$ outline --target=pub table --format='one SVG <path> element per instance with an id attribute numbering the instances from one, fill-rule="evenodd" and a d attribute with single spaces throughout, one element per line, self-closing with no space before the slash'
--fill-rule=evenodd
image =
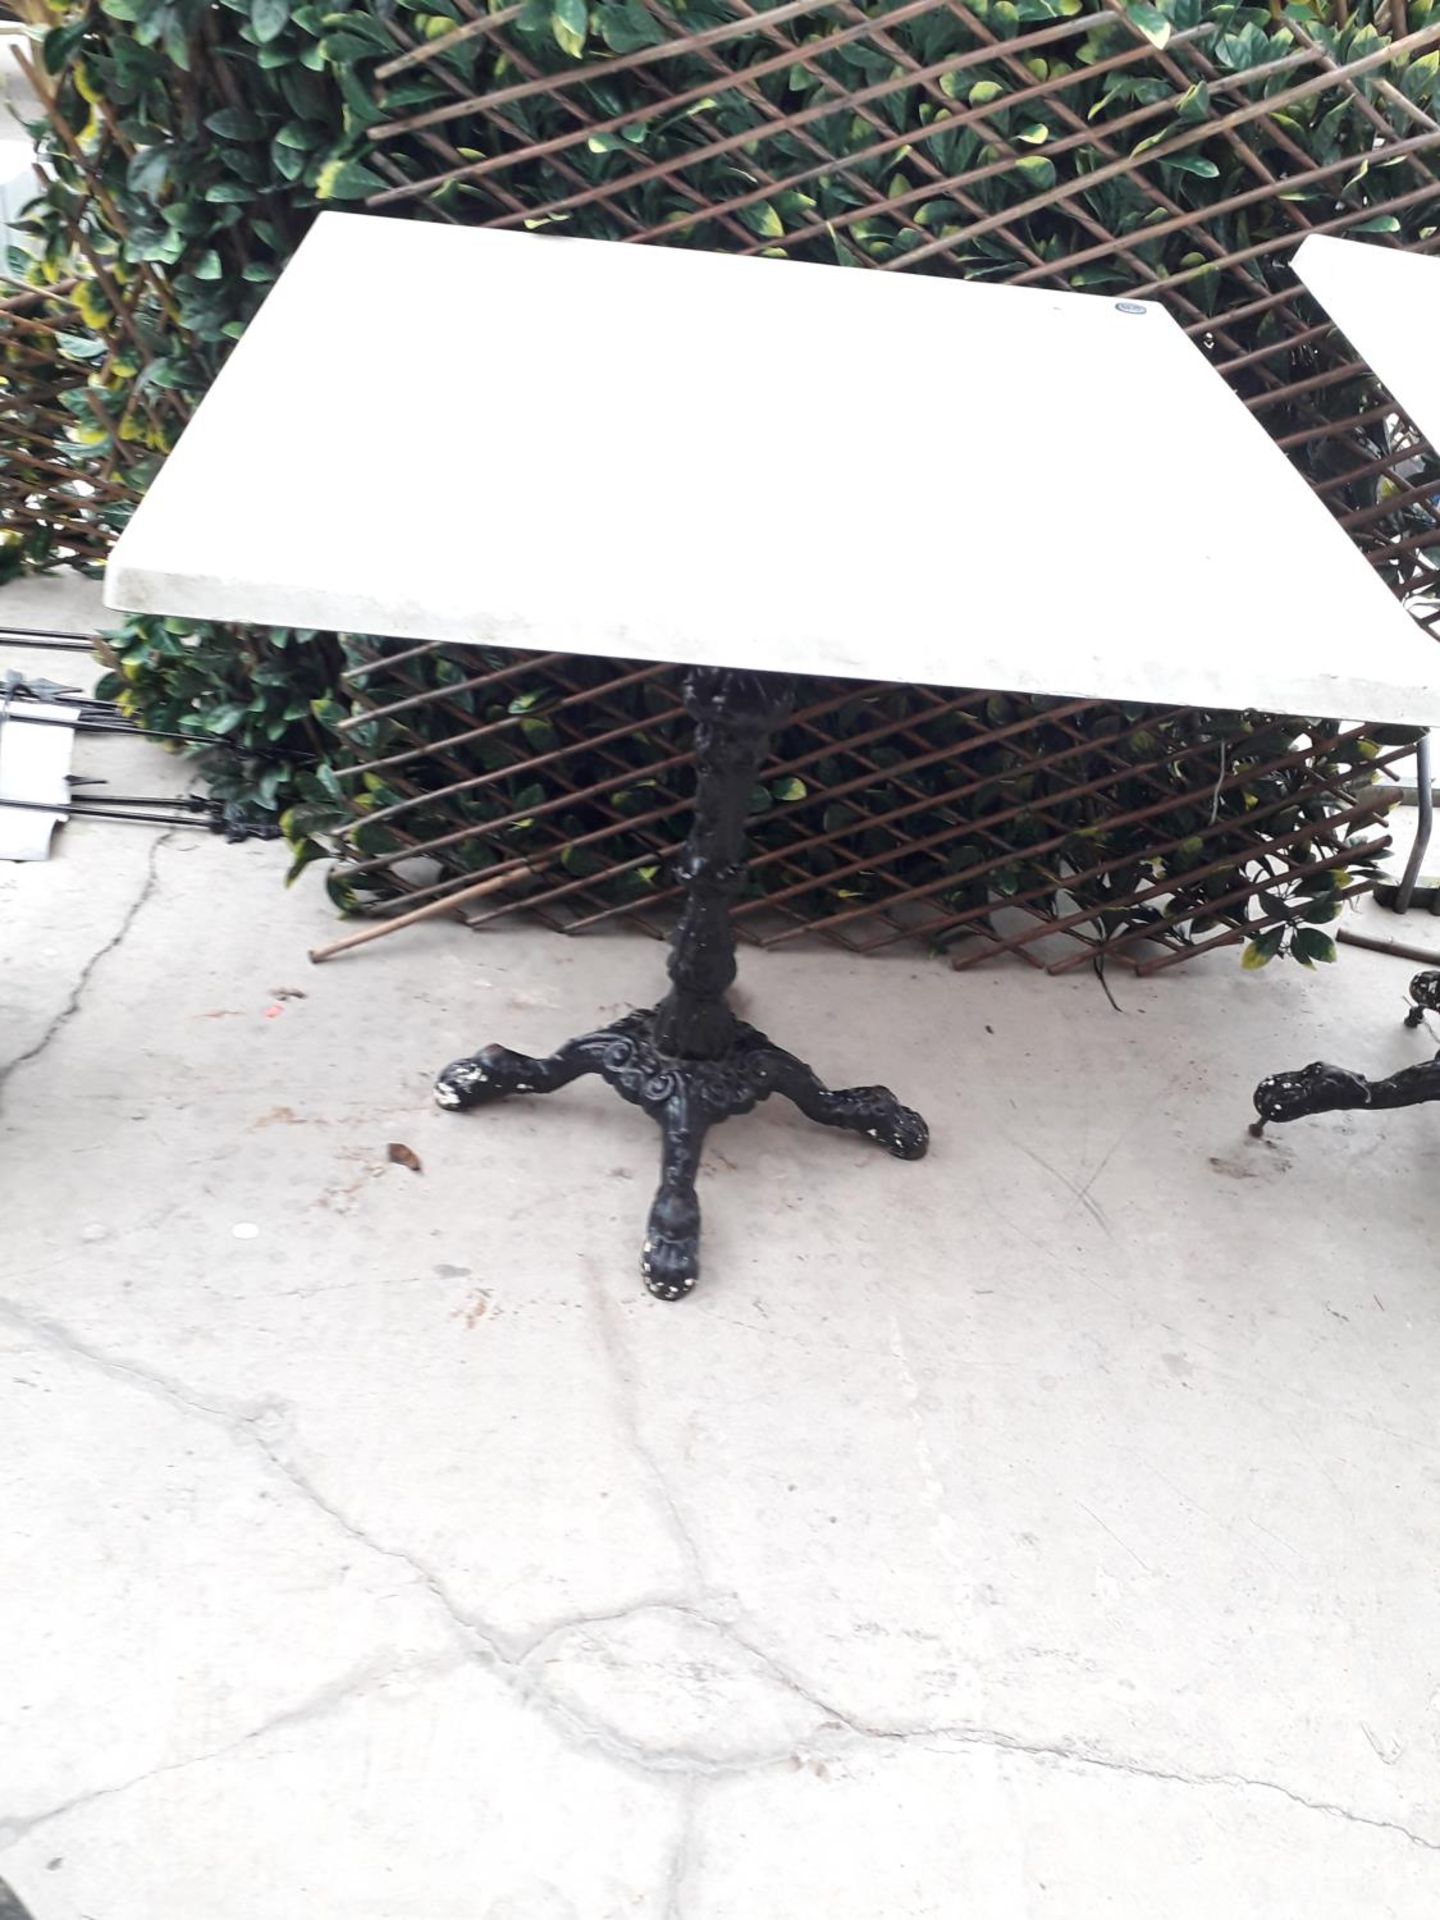
<path id="1" fill-rule="evenodd" d="M 883 1085 L 830 1091 L 803 1061 L 734 1016 L 726 996 L 737 967 L 728 907 L 742 884 L 746 801 L 797 674 L 1427 724 L 1440 718 L 1426 642 L 1259 426 L 1162 308 L 1127 300 L 328 212 L 316 221 L 217 379 L 111 555 L 106 597 L 119 610 L 675 663 L 697 734 L 698 785 L 664 999 L 538 1059 L 492 1045 L 443 1069 L 435 1090 L 442 1106 L 469 1109 L 596 1075 L 659 1122 L 662 1170 L 640 1261 L 651 1293 L 676 1300 L 699 1273 L 698 1157 L 708 1128 L 779 1093 L 816 1122 L 867 1136 L 902 1160 L 925 1154 L 926 1123 Z M 1263 555 L 1299 552 L 1308 564 L 1275 568 Z"/>
<path id="2" fill-rule="evenodd" d="M 1301 243 L 1292 263 L 1296 272 L 1431 446 L 1440 448 L 1440 261 L 1431 256 L 1314 234 Z M 1251 1130 L 1261 1134 L 1265 1125 L 1329 1111 L 1359 1109 L 1383 1110 L 1440 1100 L 1440 1053 L 1434 1058 L 1374 1081 L 1357 1071 L 1322 1062 L 1268 1076 L 1257 1085 L 1253 1098 L 1258 1117 Z M 1426 1011 L 1440 1011 L 1440 970 L 1428 969 L 1412 977 L 1406 1025 L 1419 1026 Z M 1440 658 L 1430 641 L 1429 677 L 1440 683 Z M 1429 780 L 1429 755 L 1419 755 L 1420 778 Z M 1418 862 L 1413 859 L 1406 879 L 1412 882 Z"/>

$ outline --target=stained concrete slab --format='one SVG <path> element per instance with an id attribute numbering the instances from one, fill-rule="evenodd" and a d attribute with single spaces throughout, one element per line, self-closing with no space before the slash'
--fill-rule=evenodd
<path id="1" fill-rule="evenodd" d="M 278 850 L 178 832 L 66 827 L 52 863 L 3 873 L 0 1333 L 9 1363 L 0 1408 L 0 1872 L 37 1920 L 547 1920 L 931 1917 L 1430 1919 L 1440 1904 L 1440 1589 L 1436 1588 L 1439 1112 L 1328 1117 L 1252 1141 L 1248 1090 L 1259 1073 L 1326 1054 L 1379 1072 L 1426 1056 L 1427 1037 L 1401 1028 L 1407 964 L 1348 950 L 1335 969 L 1245 974 L 1225 955 L 1147 981 L 1038 978 L 1015 964 L 959 976 L 934 961 L 794 953 L 746 958 L 745 1010 L 839 1081 L 884 1077 L 932 1122 L 930 1159 L 908 1166 L 770 1107 L 713 1134 L 704 1169 L 705 1274 L 689 1301 L 653 1302 L 635 1269 L 656 1159 L 650 1123 L 586 1082 L 548 1101 L 455 1117 L 430 1104 L 434 1068 L 486 1038 L 536 1050 L 654 993 L 661 952 L 645 941 L 425 926 L 318 969 L 305 956 L 334 926 L 318 884 L 283 890 Z"/>

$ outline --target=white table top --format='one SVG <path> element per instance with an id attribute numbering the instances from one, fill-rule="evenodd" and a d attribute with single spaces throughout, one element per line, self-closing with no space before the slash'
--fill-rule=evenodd
<path id="1" fill-rule="evenodd" d="M 132 611 L 900 681 L 1440 724 L 1440 659 L 1279 451 L 1164 311 L 1088 296 L 345 214 L 322 214 L 240 343 L 113 552 L 106 577 L 109 605 Z"/>
<path id="2" fill-rule="evenodd" d="M 1296 272 L 1418 428 L 1440 448 L 1440 258 L 1329 236 L 1311 235 L 1301 244 L 1292 263 Z"/>

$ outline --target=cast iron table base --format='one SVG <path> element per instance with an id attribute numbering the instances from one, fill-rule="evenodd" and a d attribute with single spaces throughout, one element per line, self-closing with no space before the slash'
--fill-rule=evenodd
<path id="1" fill-rule="evenodd" d="M 686 898 L 670 943 L 670 991 L 656 1009 L 629 1014 L 611 1026 L 568 1041 L 548 1057 L 530 1057 L 493 1044 L 444 1068 L 436 1082 L 436 1099 L 447 1109 L 467 1109 L 518 1094 L 549 1093 L 592 1073 L 657 1121 L 662 1133 L 661 1178 L 646 1230 L 640 1268 L 652 1295 L 677 1300 L 692 1290 L 699 1272 L 700 1212 L 695 1184 L 704 1140 L 709 1128 L 779 1092 L 818 1123 L 871 1137 L 899 1159 L 920 1159 L 929 1145 L 926 1123 L 882 1085 L 830 1091 L 807 1065 L 734 1016 L 725 996 L 737 972 L 729 905 L 743 885 L 744 818 L 769 736 L 789 709 L 790 687 L 784 678 L 735 670 L 696 668 L 685 677 L 685 705 L 695 722 L 698 777 L 693 828 L 675 869 Z"/>
<path id="2" fill-rule="evenodd" d="M 1250 1131 L 1258 1137 L 1268 1122 L 1287 1122 L 1300 1117 L 1329 1111 L 1363 1109 L 1382 1110 L 1440 1101 L 1440 1056 L 1430 1062 L 1406 1068 L 1380 1080 L 1370 1080 L 1361 1073 L 1322 1062 L 1267 1077 L 1256 1088 L 1253 1097 L 1258 1116 Z M 1408 986 L 1412 1004 L 1404 1023 L 1409 1027 L 1418 1027 L 1427 1011 L 1440 1012 L 1440 971 L 1430 970 L 1415 975 Z"/>

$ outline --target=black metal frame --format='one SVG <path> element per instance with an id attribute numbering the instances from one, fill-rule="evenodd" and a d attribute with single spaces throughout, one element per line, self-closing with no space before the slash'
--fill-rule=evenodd
<path id="1" fill-rule="evenodd" d="M 1257 1085 L 1253 1097 L 1258 1117 L 1250 1129 L 1258 1138 L 1267 1124 L 1288 1122 L 1307 1115 L 1340 1110 L 1383 1110 L 1440 1101 L 1440 1056 L 1439 1052 L 1432 1061 L 1405 1068 L 1385 1078 L 1372 1081 L 1360 1072 L 1316 1061 L 1303 1068 L 1268 1076 Z M 1440 970 L 1428 970 L 1415 975 L 1408 986 L 1412 1005 L 1405 1018 L 1406 1027 L 1419 1027 L 1426 1012 L 1440 1012 Z"/>
<path id="2" fill-rule="evenodd" d="M 816 1122 L 871 1137 L 899 1159 L 920 1159 L 929 1145 L 926 1123 L 882 1085 L 830 1091 L 804 1062 L 737 1018 L 725 997 L 738 969 L 729 907 L 744 886 L 744 820 L 770 735 L 791 709 L 791 682 L 783 677 L 729 669 L 690 669 L 683 696 L 695 726 L 698 779 L 693 826 L 675 872 L 686 893 L 682 913 L 671 938 L 670 991 L 655 1009 L 634 1012 L 607 1028 L 570 1040 L 550 1056 L 536 1058 L 493 1045 L 446 1067 L 436 1080 L 436 1099 L 447 1109 L 467 1109 L 517 1094 L 546 1094 L 592 1073 L 653 1117 L 662 1131 L 662 1171 L 642 1250 L 641 1270 L 651 1294 L 672 1301 L 690 1292 L 698 1276 L 700 1220 L 696 1180 L 704 1138 L 712 1126 L 779 1092 Z"/>

